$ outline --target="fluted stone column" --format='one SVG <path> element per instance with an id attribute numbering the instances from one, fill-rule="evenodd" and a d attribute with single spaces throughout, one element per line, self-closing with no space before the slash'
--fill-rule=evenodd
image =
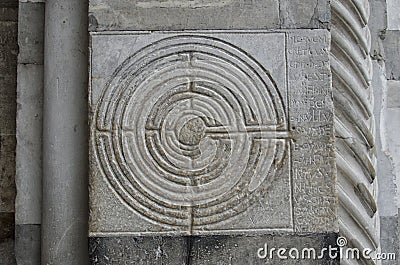
<path id="1" fill-rule="evenodd" d="M 87 22 L 87 2 L 80 0 L 50 0 L 46 2 L 44 81 L 44 102 L 43 153 L 43 197 L 42 264 L 56 265 L 69 264 L 87 264 L 87 204 L 87 167 L 88 163 L 87 142 L 87 49 L 88 45 Z"/>

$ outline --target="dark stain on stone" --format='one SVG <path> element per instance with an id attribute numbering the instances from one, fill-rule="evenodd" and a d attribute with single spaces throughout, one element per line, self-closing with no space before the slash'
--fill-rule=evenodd
<path id="1" fill-rule="evenodd" d="M 3 242 L 8 239 L 13 239 L 14 237 L 14 226 L 15 228 L 14 221 L 14 213 L 0 213 L 0 243 Z"/>
<path id="2" fill-rule="evenodd" d="M 98 25 L 98 21 L 96 17 L 92 14 L 89 14 L 89 21 L 88 19 L 89 25 L 89 31 L 95 31 L 97 29 Z"/>

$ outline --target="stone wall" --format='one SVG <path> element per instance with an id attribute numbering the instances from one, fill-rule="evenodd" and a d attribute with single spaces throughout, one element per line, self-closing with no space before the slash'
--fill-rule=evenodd
<path id="1" fill-rule="evenodd" d="M 321 247 L 335 244 L 339 234 L 347 238 L 347 247 L 370 248 L 377 252 L 396 253 L 399 259 L 400 159 L 400 143 L 397 136 L 400 117 L 400 47 L 399 1 L 314 0 L 300 1 L 256 0 L 200 1 L 89 0 L 89 11 L 85 1 L 37 0 L 20 0 L 20 5 L 8 0 L 0 2 L 0 38 L 1 42 L 0 75 L 0 165 L 1 169 L 0 240 L 0 265 L 21 264 L 214 264 L 293 264 L 292 260 L 278 261 L 257 258 L 257 251 L 268 243 L 270 247 Z M 340 264 L 381 264 L 368 260 L 344 261 Z M 301 264 L 324 264 L 329 261 L 307 261 Z M 88 229 L 90 251 L 86 250 Z M 209 171 L 199 169 L 209 163 Z M 397 264 L 398 260 L 381 263 Z M 215 152 L 216 162 L 210 158 Z"/>
<path id="2" fill-rule="evenodd" d="M 15 181 L 15 157 L 16 139 L 15 135 L 16 125 L 16 97 L 17 71 L 16 73 L 18 51 L 17 36 L 18 6 L 17 1 L 2 1 L 0 4 L 0 264 L 15 264 L 14 249 L 14 221 L 15 209 L 14 205 L 16 192 Z"/>
<path id="3" fill-rule="evenodd" d="M 389 253 L 394 253 L 398 256 L 397 261 L 382 261 L 382 264 L 398 264 L 398 260 L 400 256 L 399 233 L 399 216 L 400 202 L 399 183 L 400 163 L 399 148 L 400 144 L 398 134 L 400 115 L 399 109 L 400 103 L 400 86 L 399 75 L 400 67 L 399 63 L 400 53 L 400 30 L 399 17 L 400 2 L 395 0 L 389 0 L 387 1 L 371 1 L 372 9 L 372 19 L 371 23 L 372 31 L 372 52 L 374 75 L 372 83 L 374 89 L 375 105 L 374 112 L 376 120 L 377 146 L 377 172 L 379 183 L 379 196 L 378 205 L 380 213 L 381 231 L 381 244 L 382 252 Z"/>
<path id="4" fill-rule="evenodd" d="M 256 253 L 263 241 L 289 247 L 295 242 L 318 246 L 335 244 L 339 228 L 333 126 L 334 118 L 331 76 L 329 57 L 331 35 L 329 31 L 331 15 L 329 1 L 190 1 L 110 1 L 94 0 L 89 3 L 90 51 L 90 179 L 89 184 L 90 206 L 89 235 L 91 264 L 125 263 L 154 264 L 165 261 L 169 264 L 226 264 L 242 256 L 251 264 L 275 263 L 257 257 Z M 322 261 L 308 260 L 303 264 L 320 264 Z M 281 264 L 291 264 L 293 260 L 286 260 Z M 157 254 L 146 256 L 138 252 Z"/>

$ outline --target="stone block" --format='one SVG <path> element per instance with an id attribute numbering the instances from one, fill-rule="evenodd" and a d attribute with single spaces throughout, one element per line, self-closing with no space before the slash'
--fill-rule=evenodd
<path id="1" fill-rule="evenodd" d="M 8 212 L 10 213 L 0 211 L 0 265 L 12 265 L 16 264 L 14 254 L 14 213 Z"/>
<path id="2" fill-rule="evenodd" d="M 41 229 L 40 225 L 16 225 L 15 230 L 16 246 L 15 244 L 16 260 L 18 265 L 36 265 L 40 264 L 40 245 L 41 239 L 40 235 Z"/>
<path id="3" fill-rule="evenodd" d="M 2 0 L 0 3 L 0 7 L 3 8 L 18 8 L 18 5 L 19 1 L 17 0 Z"/>
<path id="4" fill-rule="evenodd" d="M 6 21 L 8 22 L 0 22 L 0 78 L 5 78 L 11 76 L 15 76 L 16 72 L 17 60 L 18 49 L 17 40 L 17 22 L 12 22 Z M 14 89 L 15 91 L 15 86 Z"/>
<path id="5" fill-rule="evenodd" d="M 308 1 L 300 0 L 280 0 L 280 24 L 281 28 L 289 28 L 293 29 L 300 28 L 306 28 L 310 29 L 315 28 L 329 28 L 331 18 L 330 5 L 330 1 L 322 0 L 306 0 Z"/>
<path id="6" fill-rule="evenodd" d="M 18 47 L 17 42 L 17 27 L 18 1 L 6 0 L 0 2 L 0 119 L 1 123 L 0 128 L 0 265 L 16 265 L 14 255 L 14 224 L 15 172 L 15 116 L 16 106 L 15 102 L 16 84 L 16 71 Z"/>
<path id="7" fill-rule="evenodd" d="M 12 21 L 17 22 L 18 18 L 18 8 L 6 8 L 1 6 L 1 3 L 0 6 L 0 21 Z"/>
<path id="8" fill-rule="evenodd" d="M 15 135 L 0 135 L 0 212 L 14 212 L 15 188 Z"/>
<path id="9" fill-rule="evenodd" d="M 92 36 L 92 72 L 91 106 L 93 113 L 92 150 L 92 217 L 92 231 L 173 232 L 188 234 L 215 231 L 253 229 L 292 229 L 290 184 L 288 155 L 289 149 L 287 121 L 284 101 L 286 97 L 285 50 L 281 48 L 285 45 L 285 33 L 255 34 L 181 34 L 156 34 L 105 36 Z M 110 121 L 115 115 L 126 121 L 122 134 L 127 160 L 121 161 L 121 167 L 130 166 L 129 173 L 119 173 L 107 170 L 110 154 L 105 150 L 111 148 L 118 153 L 123 150 L 109 146 Z M 120 101 L 119 97 L 132 100 L 126 102 L 126 114 L 119 111 L 119 107 L 107 107 L 108 102 Z M 126 187 L 118 188 L 118 181 L 132 181 L 136 187 L 125 196 Z M 122 95 L 126 91 L 122 82 L 132 83 L 132 94 Z M 113 197 L 113 190 L 130 206 L 127 208 Z M 120 79 L 119 75 L 134 75 L 138 80 Z M 137 183 L 132 179 L 112 181 L 114 177 L 138 178 Z M 104 91 L 104 87 L 111 77 L 113 84 Z M 263 64 L 259 66 L 253 57 L 258 57 Z M 134 209 L 144 217 L 130 212 L 129 208 Z M 135 128 L 140 128 L 140 136 L 136 135 Z M 268 69 L 273 79 L 266 74 L 264 69 Z M 113 71 L 122 66 L 120 73 Z M 107 176 L 107 182 L 102 177 L 103 173 Z M 240 48 L 245 48 L 247 53 L 241 52 Z M 116 99 L 107 98 L 118 94 Z M 265 45 L 265 49 L 259 49 L 260 45 Z M 121 50 L 115 49 L 116 42 Z M 147 178 L 149 182 L 141 185 Z M 105 62 L 111 59 L 115 63 Z M 143 77 L 149 78 L 150 84 Z M 229 224 L 223 221 L 230 219 Z M 154 221 L 160 225 L 153 225 Z"/>
<path id="10" fill-rule="evenodd" d="M 12 239 L 14 236 L 14 213 L 10 212 L 1 212 L 0 215 L 0 240 L 2 241 L 6 239 Z"/>
<path id="11" fill-rule="evenodd" d="M 192 1 L 172 0 L 163 1 L 151 0 L 120 0 L 116 1 L 98 0 L 91 0 L 89 6 L 89 31 L 119 30 L 198 30 L 221 29 L 225 30 L 232 29 L 268 29 L 291 28 L 329 28 L 330 14 L 329 0 L 316 0 L 298 1 L 286 0 L 282 1 L 274 0 L 258 0 L 254 1 L 236 0 L 223 1 L 199 0 Z"/>
<path id="12" fill-rule="evenodd" d="M 400 80 L 400 59 L 399 61 L 400 55 L 400 31 L 396 31 L 388 30 L 390 31 L 386 31 L 385 36 L 384 43 L 385 53 L 386 75 L 387 79 L 390 80 Z"/>
<path id="13" fill-rule="evenodd" d="M 297 232 L 338 232 L 337 210 L 338 204 L 336 186 L 337 185 L 333 133 L 333 118 L 334 120 L 332 93 L 332 81 L 329 58 L 330 42 L 330 36 L 325 30 L 298 30 L 289 33 L 287 50 L 289 98 L 288 100 L 290 129 L 292 133 L 292 176 L 295 228 Z"/>
<path id="14" fill-rule="evenodd" d="M 384 52 L 382 40 L 385 31 L 387 27 L 387 5 L 386 1 L 382 0 L 369 1 L 371 6 L 370 11 L 371 9 L 371 15 L 368 23 L 371 34 L 371 49 L 370 53 L 373 58 L 378 61 L 383 60 L 384 56 Z"/>
<path id="15" fill-rule="evenodd" d="M 306 232 L 334 232 L 338 231 L 336 185 L 333 149 L 333 110 L 331 80 L 328 54 L 330 39 L 327 30 L 298 30 L 275 32 L 260 31 L 240 32 L 146 32 L 127 34 L 93 33 L 91 39 L 90 120 L 91 124 L 90 157 L 90 236 L 99 236 L 161 234 L 199 235 L 263 232 L 267 231 Z"/>
<path id="16" fill-rule="evenodd" d="M 378 207 L 380 216 L 387 216 L 396 215 L 398 210 L 397 201 L 392 199 L 396 197 L 396 187 L 395 182 L 396 178 L 393 171 L 393 166 L 390 155 L 387 151 L 387 135 L 385 132 L 385 127 L 382 126 L 387 118 L 387 101 L 391 100 L 387 94 L 388 90 L 387 81 L 385 75 L 385 69 L 377 62 L 373 60 L 373 72 L 372 87 L 374 94 L 374 111 L 375 123 L 380 125 L 380 129 L 376 131 L 377 166 L 378 181 L 379 187 Z"/>
<path id="17" fill-rule="evenodd" d="M 400 108 L 400 80 L 389 80 L 387 83 L 387 94 L 388 92 L 387 99 L 387 107 L 390 108 Z"/>
<path id="18" fill-rule="evenodd" d="M 43 64 L 44 48 L 44 21 L 45 17 L 44 13 L 45 7 L 44 3 L 32 3 L 21 3 L 19 7 L 19 30 L 18 28 L 19 53 L 18 62 L 24 64 L 32 63 L 33 64 Z"/>
<path id="19" fill-rule="evenodd" d="M 0 125 L 0 135 L 15 135 L 15 129 L 16 123 L 15 118 L 16 114 L 16 102 L 15 104 L 16 96 L 16 76 L 8 76 L 4 78 L 0 77 L 0 119 L 2 122 Z"/>
<path id="20" fill-rule="evenodd" d="M 17 265 L 14 254 L 14 240 L 10 238 L 11 239 L 7 239 L 0 241 L 0 265 Z"/>
<path id="21" fill-rule="evenodd" d="M 15 101 L 16 95 L 16 71 L 18 47 L 17 44 L 17 23 L 12 21 L 0 21 L 0 119 L 2 122 L 0 126 L 0 135 L 15 135 L 15 116 L 16 106 Z M 4 149 L 4 142 L 3 147 Z"/>
<path id="22" fill-rule="evenodd" d="M 394 253 L 398 259 L 400 246 L 399 245 L 399 238 L 398 229 L 399 225 L 398 220 L 398 215 L 393 216 L 381 216 L 380 220 L 381 224 L 381 234 L 380 241 L 381 245 L 382 253 Z M 398 265 L 398 260 L 384 260 L 382 263 L 384 265 Z"/>
<path id="23" fill-rule="evenodd" d="M 89 245 L 90 264 L 94 265 L 129 264 L 168 264 L 172 265 L 177 264 L 185 264 L 185 260 L 187 256 L 187 252 L 186 239 L 183 237 L 162 237 L 159 236 L 155 237 L 114 237 L 110 238 L 104 237 L 94 238 L 90 238 Z"/>
<path id="24" fill-rule="evenodd" d="M 275 264 L 290 265 L 294 264 L 311 265 L 334 265 L 339 264 L 338 251 L 332 251 L 331 257 L 326 250 L 325 255 L 321 255 L 322 248 L 337 248 L 336 242 L 337 234 L 288 235 L 272 235 L 268 234 L 253 236 L 236 236 L 168 237 L 139 237 L 91 238 L 89 243 L 90 247 L 90 264 L 94 265 L 141 264 L 153 265 L 158 264 L 180 265 L 185 264 L 201 265 L 206 264 L 220 265 L 231 264 Z M 284 254 L 287 258 L 279 258 L 276 250 L 280 248 L 287 249 Z M 296 257 L 296 253 L 292 251 L 292 257 L 288 256 L 291 248 L 296 248 L 299 252 L 299 258 Z M 303 249 L 311 250 L 310 254 Z"/>
<path id="25" fill-rule="evenodd" d="M 387 21 L 388 19 L 388 30 L 400 30 L 400 4 L 399 0 L 387 0 L 388 10 Z"/>
<path id="26" fill-rule="evenodd" d="M 279 24 L 279 0 L 258 0 L 249 2 L 242 0 L 231 0 L 225 1 L 203 0 L 187 1 L 177 0 L 160 1 L 146 0 L 120 0 L 116 1 L 98 0 L 91 0 L 89 4 L 89 30 L 93 31 L 114 30 L 179 30 L 202 29 L 250 29 L 277 28 Z"/>

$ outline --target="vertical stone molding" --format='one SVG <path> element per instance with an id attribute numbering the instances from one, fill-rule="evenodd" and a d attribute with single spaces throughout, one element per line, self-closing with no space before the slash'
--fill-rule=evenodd
<path id="1" fill-rule="evenodd" d="M 44 29 L 44 15 L 45 7 L 44 3 L 21 2 L 19 3 L 18 32 L 18 43 L 19 47 L 18 64 L 17 105 L 18 103 L 17 116 L 17 138 L 16 161 L 16 175 L 17 195 L 15 204 L 16 208 L 16 260 L 19 265 L 35 265 L 40 264 L 40 229 L 42 209 L 42 129 L 43 121 L 42 117 L 43 99 L 43 75 Z"/>
<path id="2" fill-rule="evenodd" d="M 332 10 L 332 43 L 331 58 L 335 112 L 336 158 L 338 174 L 338 179 L 340 230 L 341 235 L 347 238 L 349 247 L 356 247 L 362 250 L 368 248 L 379 251 L 379 215 L 377 211 L 377 193 L 375 139 L 375 123 L 373 115 L 373 96 L 371 87 L 372 71 L 372 65 L 370 56 L 371 42 L 370 32 L 367 24 L 369 16 L 369 2 L 352 0 L 332 0 L 331 4 Z M 368 264 L 376 264 L 370 260 L 359 260 Z M 344 260 L 342 264 L 349 264 L 350 261 Z"/>
<path id="3" fill-rule="evenodd" d="M 87 23 L 87 2 L 80 0 L 63 1 L 59 0 L 46 0 L 45 23 L 44 89 L 43 138 L 43 165 L 42 250 L 42 264 L 53 265 L 87 264 L 88 249 L 87 244 L 87 213 L 88 209 L 87 190 L 88 141 L 87 136 L 87 51 L 88 44 Z"/>

